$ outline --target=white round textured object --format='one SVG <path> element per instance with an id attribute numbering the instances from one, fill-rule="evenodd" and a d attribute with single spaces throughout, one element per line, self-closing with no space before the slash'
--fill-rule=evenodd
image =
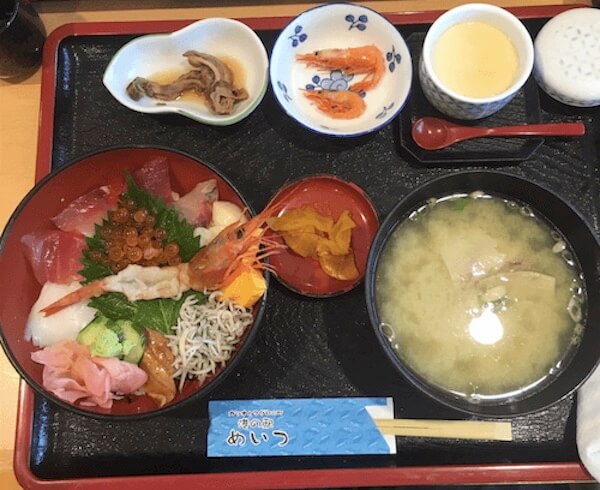
<path id="1" fill-rule="evenodd" d="M 552 97 L 568 105 L 582 107 L 591 107 L 600 105 L 600 9 L 592 8 L 576 8 L 559 14 L 544 25 L 534 42 L 535 50 L 534 75 L 541 88 Z"/>

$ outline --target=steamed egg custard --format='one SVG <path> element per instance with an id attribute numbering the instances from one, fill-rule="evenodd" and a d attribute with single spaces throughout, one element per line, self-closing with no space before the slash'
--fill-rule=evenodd
<path id="1" fill-rule="evenodd" d="M 432 61 L 434 71 L 442 83 L 460 95 L 477 98 L 493 97 L 507 90 L 514 82 L 519 64 L 519 58 L 515 47 L 509 37 L 496 27 L 480 21 L 470 21 L 456 24 L 443 33 L 435 44 L 432 51 Z"/>
<path id="2" fill-rule="evenodd" d="M 580 273 L 573 254 L 562 236 L 534 214 L 529 207 L 482 193 L 472 193 L 433 199 L 415 211 L 393 231 L 382 253 L 375 282 L 375 297 L 382 327 L 400 358 L 415 372 L 430 383 L 473 401 L 499 400 L 534 390 L 550 381 L 568 362 L 582 334 L 585 297 Z"/>

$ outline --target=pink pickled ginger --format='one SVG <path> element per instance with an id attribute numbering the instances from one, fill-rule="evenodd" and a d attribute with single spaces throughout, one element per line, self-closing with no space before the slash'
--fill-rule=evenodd
<path id="1" fill-rule="evenodd" d="M 43 386 L 62 400 L 72 403 L 79 401 L 82 405 L 93 406 L 97 405 L 104 408 L 111 408 L 113 401 L 113 394 L 133 394 L 147 382 L 147 374 L 136 365 L 114 358 L 92 357 L 88 348 L 73 341 L 64 341 L 54 345 L 32 353 L 31 357 L 33 361 L 44 365 L 43 374 Z"/>

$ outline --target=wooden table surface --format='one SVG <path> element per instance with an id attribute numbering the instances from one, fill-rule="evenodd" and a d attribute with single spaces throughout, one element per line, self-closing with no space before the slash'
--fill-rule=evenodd
<path id="1" fill-rule="evenodd" d="M 26 192 L 33 186 L 38 127 L 40 92 L 40 70 L 28 78 L 17 83 L 0 79 L 0 219 L 0 230 L 4 227 L 12 212 Z M 316 4 L 303 3 L 250 5 L 241 1 L 239 6 L 189 7 L 199 2 L 176 0 L 132 0 L 125 2 L 118 0 L 49 0 L 34 3 L 49 34 L 60 25 L 76 22 L 103 21 L 198 19 L 208 17 L 250 17 L 295 15 Z M 15 478 L 12 465 L 19 378 L 2 351 L 0 351 L 0 434 L 0 489 L 7 490 L 21 488 Z M 465 2 L 458 0 L 387 0 L 387 1 L 360 2 L 381 12 L 432 10 L 446 9 Z M 559 4 L 576 3 L 572 0 L 497 0 L 490 2 L 501 6 Z"/>

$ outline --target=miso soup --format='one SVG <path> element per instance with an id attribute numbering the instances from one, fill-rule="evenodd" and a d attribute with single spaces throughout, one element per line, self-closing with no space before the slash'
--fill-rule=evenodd
<path id="1" fill-rule="evenodd" d="M 576 259 L 565 238 L 527 206 L 498 197 L 477 192 L 432 199 L 416 210 L 395 229 L 385 245 L 376 273 L 375 296 L 382 329 L 405 364 L 429 383 L 474 401 L 509 399 L 541 388 L 568 363 L 582 334 L 585 310 L 585 290 Z"/>

